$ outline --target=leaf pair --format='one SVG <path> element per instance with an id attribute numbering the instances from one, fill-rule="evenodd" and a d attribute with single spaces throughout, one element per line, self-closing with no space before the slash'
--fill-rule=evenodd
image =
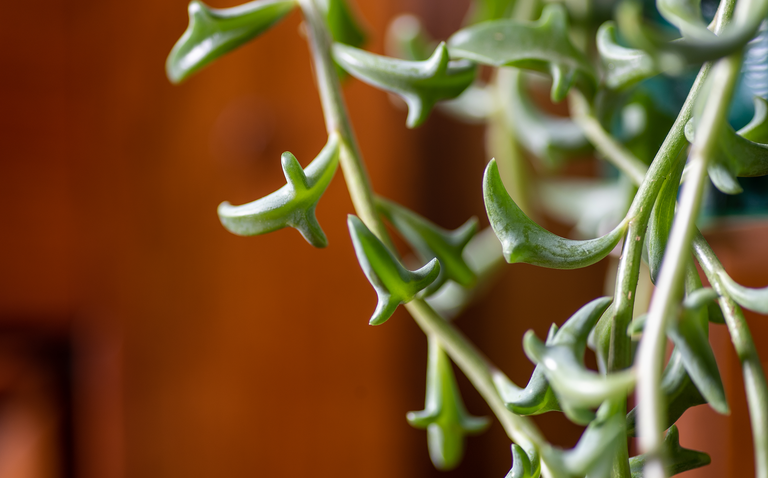
<path id="1" fill-rule="evenodd" d="M 539 20 L 535 22 L 524 22 L 508 19 L 489 21 L 465 28 L 452 35 L 448 42 L 452 57 L 461 58 L 496 67 L 511 66 L 547 73 L 552 77 L 552 85 L 551 96 L 553 101 L 557 102 L 563 99 L 572 85 L 576 85 L 587 97 L 591 97 L 595 90 L 595 76 L 593 68 L 587 59 L 569 40 L 568 33 L 567 15 L 563 5 L 551 4 L 544 9 Z"/>
<path id="2" fill-rule="evenodd" d="M 335 43 L 333 47 L 334 60 L 348 73 L 364 82 L 376 87 L 399 95 L 408 104 L 408 115 L 406 124 L 410 129 L 418 126 L 425 121 L 434 105 L 439 101 L 456 97 L 473 82 L 476 74 L 476 65 L 466 61 L 451 61 L 445 44 L 441 43 L 435 50 L 431 57 L 423 61 L 407 61 L 374 54 L 346 45 Z"/>
<path id="3" fill-rule="evenodd" d="M 750 123 L 736 133 L 727 123 L 720 129 L 718 146 L 713 159 L 708 169 L 709 176 L 715 186 L 721 191 L 727 194 L 738 194 L 743 191 L 736 177 L 748 177 L 763 176 L 768 174 L 768 102 L 763 98 L 755 97 L 755 115 Z M 693 142 L 695 134 L 694 119 L 686 125 L 685 132 L 688 141 Z"/>
<path id="4" fill-rule="evenodd" d="M 500 177 L 496 160 L 491 160 L 485 172 L 483 180 L 483 192 L 486 209 L 492 228 L 501 242 L 505 259 L 510 263 L 526 263 L 544 267 L 560 269 L 574 269 L 588 266 L 597 262 L 609 254 L 622 238 L 626 230 L 627 222 L 626 218 L 613 230 L 604 236 L 595 239 L 582 241 L 566 239 L 551 233 L 528 218 L 515 203 L 507 192 Z"/>
<path id="5" fill-rule="evenodd" d="M 489 420 L 485 417 L 475 417 L 468 414 L 461 398 L 450 361 L 435 337 L 430 336 L 428 346 L 427 382 L 426 389 L 425 410 L 407 413 L 407 420 L 414 427 L 427 430 L 428 446 L 431 460 L 438 470 L 449 470 L 455 468 L 460 462 L 463 456 L 465 435 L 481 433 L 489 426 Z"/>
<path id="6" fill-rule="evenodd" d="M 665 459 L 665 463 L 664 467 L 667 476 L 671 476 L 704 466 L 708 465 L 711 461 L 710 457 L 706 453 L 684 448 L 679 444 L 679 429 L 673 424 L 668 430 L 661 447 L 661 452 Z M 643 478 L 643 468 L 648 458 L 644 455 L 629 458 L 630 468 L 632 478 Z"/>
<path id="7" fill-rule="evenodd" d="M 237 235 L 249 236 L 262 234 L 288 227 L 296 228 L 309 243 L 316 247 L 327 247 L 327 239 L 315 216 L 315 209 L 320 198 L 328 186 L 334 175 L 338 165 L 341 139 L 333 133 L 325 146 L 314 160 L 304 169 L 290 152 L 284 152 L 281 158 L 283 171 L 288 184 L 269 195 L 255 201 L 239 206 L 232 206 L 227 202 L 221 203 L 218 209 L 219 218 L 226 229 Z"/>

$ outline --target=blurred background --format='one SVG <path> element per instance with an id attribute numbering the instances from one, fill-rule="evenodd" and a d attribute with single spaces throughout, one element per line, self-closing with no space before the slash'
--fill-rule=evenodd
<path id="1" fill-rule="evenodd" d="M 164 76 L 164 58 L 187 26 L 186 0 L 84 1 L 45 0 L 38 2 L 6 2 L 3 7 L 2 52 L 2 155 L 0 159 L 0 478 L 247 477 L 347 477 L 504 476 L 510 465 L 509 443 L 497 423 L 482 436 L 470 438 L 464 464 L 450 473 L 435 472 L 428 458 L 425 433 L 406 424 L 405 412 L 423 408 L 426 338 L 402 309 L 382 327 L 367 326 L 376 296 L 357 265 L 346 228 L 346 214 L 353 212 L 339 173 L 318 207 L 318 217 L 331 242 L 327 250 L 312 249 L 294 229 L 246 239 L 229 234 L 220 226 L 215 209 L 224 199 L 236 204 L 252 201 L 285 184 L 278 157 L 288 149 L 305 165 L 325 143 L 325 133 L 298 12 L 260 38 L 174 88 Z M 451 229 L 474 214 L 486 223 L 479 183 L 485 163 L 482 127 L 462 125 L 436 112 L 418 131 L 404 128 L 405 111 L 392 105 L 386 94 L 350 80 L 345 88 L 351 114 L 376 190 Z M 516 383 L 525 384 L 533 368 L 522 352 L 521 335 L 531 327 L 543 338 L 551 321 L 561 322 L 586 301 L 602 293 L 606 263 L 582 270 L 551 272 L 523 265 L 507 268 L 483 304 L 469 308 L 458 324 Z M 464 0 L 358 0 L 357 5 L 372 37 L 368 49 L 383 53 L 383 33 L 393 16 L 409 11 L 421 17 L 434 37 L 444 38 L 458 28 L 469 4 Z M 698 448 L 717 454 L 711 476 L 749 476 L 752 452 L 744 440 L 732 451 Z M 581 432 L 557 414 L 537 419 L 550 441 L 572 447 Z M 703 412 L 704 418 L 688 421 L 718 428 L 716 440 L 750 435 Z M 726 381 L 736 419 L 746 422 L 746 410 L 737 406 L 742 389 L 738 373 Z M 490 411 L 460 375 L 466 405 L 473 414 L 488 415 Z M 740 369 L 725 335 L 721 334 L 724 368 Z M 563 234 L 569 229 L 543 218 L 543 224 Z M 238 2 L 215 0 L 210 6 L 229 7 Z M 725 238 L 721 247 L 742 248 Z M 768 336 L 765 326 L 754 335 Z"/>

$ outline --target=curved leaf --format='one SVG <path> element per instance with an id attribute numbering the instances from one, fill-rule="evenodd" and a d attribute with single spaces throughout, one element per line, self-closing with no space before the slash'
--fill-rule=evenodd
<path id="1" fill-rule="evenodd" d="M 485 22 L 460 30 L 452 35 L 448 41 L 452 57 L 463 58 L 495 67 L 512 66 L 551 74 L 553 83 L 551 93 L 552 100 L 557 102 L 563 99 L 573 83 L 590 98 L 595 91 L 595 77 L 593 68 L 587 59 L 569 40 L 566 11 L 561 4 L 549 4 L 544 10 L 539 20 L 535 22 L 524 22 L 508 19 Z"/>
<path id="2" fill-rule="evenodd" d="M 739 135 L 752 142 L 764 144 L 768 143 L 768 100 L 756 95 L 753 99 L 755 112 L 750 122 L 738 131 Z"/>
<path id="3" fill-rule="evenodd" d="M 323 13 L 329 28 L 333 41 L 358 47 L 365 43 L 367 35 L 356 15 L 345 0 L 317 0 L 318 5 Z"/>
<path id="4" fill-rule="evenodd" d="M 333 47 L 334 58 L 341 67 L 353 76 L 366 83 L 401 96 L 408 106 L 408 116 L 406 124 L 410 129 L 424 123 L 431 109 L 438 101 L 457 97 L 463 91 L 473 82 L 476 74 L 476 65 L 466 61 L 450 61 L 448 51 L 444 43 L 440 44 L 429 59 L 422 61 L 411 61 L 396 59 L 374 54 L 349 46 L 337 43 Z"/>
<path id="5" fill-rule="evenodd" d="M 439 277 L 424 291 L 424 295 L 429 295 L 438 289 L 449 279 L 465 287 L 471 287 L 475 282 L 477 278 L 474 272 L 464 260 L 463 251 L 478 229 L 478 223 L 476 218 L 472 218 L 459 228 L 453 231 L 448 231 L 407 209 L 391 201 L 379 197 L 376 202 L 380 211 L 403 236 L 414 249 L 423 261 L 427 261 L 437 257 L 441 265 Z"/>
<path id="6" fill-rule="evenodd" d="M 616 90 L 626 88 L 636 83 L 659 73 L 652 58 L 642 50 L 627 48 L 618 44 L 616 40 L 615 22 L 609 21 L 602 24 L 598 30 L 596 38 L 596 44 L 604 69 L 604 76 L 603 81 L 608 88 Z"/>
<path id="7" fill-rule="evenodd" d="M 189 26 L 174 46 L 166 61 L 166 74 L 172 83 L 179 83 L 201 68 L 222 55 L 241 46 L 267 30 L 288 14 L 297 4 L 292 0 L 257 0 L 235 7 L 224 9 L 214 9 L 197 0 L 193 0 L 188 6 Z"/>
<path id="8" fill-rule="evenodd" d="M 724 287 L 733 300 L 743 307 L 761 314 L 768 314 L 768 286 L 763 288 L 751 288 L 745 287 L 737 283 L 725 273 L 720 275 Z"/>
<path id="9" fill-rule="evenodd" d="M 701 8 L 701 0 L 656 0 L 656 5 L 659 12 L 667 21 L 679 29 L 684 37 L 709 37 L 714 35 L 707 28 L 702 15 Z"/>
<path id="10" fill-rule="evenodd" d="M 667 459 L 664 466 L 667 476 L 671 476 L 710 464 L 711 459 L 706 453 L 684 448 L 679 444 L 679 432 L 677 426 L 673 425 L 669 428 L 661 447 L 661 452 Z M 629 458 L 631 474 L 632 478 L 642 478 L 643 474 L 642 471 L 647 458 L 644 454 Z"/>
<path id="11" fill-rule="evenodd" d="M 510 263 L 524 263 L 558 269 L 573 269 L 588 266 L 597 262 L 609 254 L 622 238 L 626 229 L 626 219 L 611 232 L 597 239 L 581 241 L 566 239 L 551 233 L 529 219 L 519 208 L 508 194 L 501 180 L 495 160 L 491 160 L 485 172 L 483 183 L 483 191 L 486 209 L 492 227 L 502 244 L 504 257 Z"/>
<path id="12" fill-rule="evenodd" d="M 431 459 L 435 467 L 440 470 L 449 470 L 455 468 L 461 461 L 464 451 L 464 437 L 468 434 L 476 434 L 485 430 L 491 422 L 485 417 L 476 417 L 469 415 L 465 408 L 459 392 L 449 358 L 443 350 L 436 338 L 430 336 L 428 344 L 427 385 L 426 389 L 425 410 L 407 413 L 407 420 L 414 427 L 427 430 L 428 446 Z"/>
<path id="13" fill-rule="evenodd" d="M 512 443 L 511 447 L 512 457 L 512 467 L 505 477 L 506 478 L 538 478 L 541 473 L 541 466 L 538 454 L 531 459 L 524 449 L 518 445 Z"/>
<path id="14" fill-rule="evenodd" d="M 337 135 L 333 134 L 329 138 L 327 143 L 315 159 L 303 170 L 295 157 L 288 151 L 281 156 L 282 167 L 288 184 L 269 195 L 255 201 L 239 206 L 233 206 L 226 202 L 219 205 L 218 214 L 221 222 L 227 230 L 237 235 L 248 236 L 263 234 L 290 226 L 296 228 L 309 243 L 316 247 L 327 247 L 327 239 L 316 218 L 315 211 L 318 202 L 333 177 L 338 165 L 340 146 L 340 141 Z"/>
<path id="15" fill-rule="evenodd" d="M 648 263 L 652 282 L 655 284 L 660 270 L 664 254 L 674 218 L 676 204 L 681 176 L 686 162 L 679 157 L 677 162 L 665 179 L 661 189 L 654 204 L 649 222 L 647 240 Z"/>
<path id="16" fill-rule="evenodd" d="M 361 267 L 367 278 L 377 292 L 378 300 L 377 306 L 370 320 L 370 325 L 380 325 L 391 317 L 398 305 L 409 302 L 439 276 L 440 265 L 437 259 L 433 259 L 425 266 L 415 271 L 406 270 L 389 250 L 367 227 L 360 219 L 353 215 L 348 216 L 348 226 L 358 260 Z"/>

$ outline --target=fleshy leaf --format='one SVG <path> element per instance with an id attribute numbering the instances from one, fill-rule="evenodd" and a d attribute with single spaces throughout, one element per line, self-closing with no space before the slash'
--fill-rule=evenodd
<path id="1" fill-rule="evenodd" d="M 714 35 L 707 30 L 707 26 L 704 21 L 701 10 L 701 0 L 656 0 L 656 5 L 659 12 L 667 21 L 678 28 L 684 37 L 709 37 Z"/>
<path id="2" fill-rule="evenodd" d="M 741 177 L 748 177 L 763 176 L 768 174 L 768 144 L 763 144 L 751 141 L 740 134 L 742 130 L 737 133 L 730 125 L 726 124 L 720 129 L 718 147 L 708 171 L 711 180 L 718 189 L 727 194 L 737 194 L 743 191 L 736 178 Z M 763 140 L 768 140 L 763 132 L 765 119 L 757 117 L 756 121 L 750 123 L 747 132 L 750 137 Z M 695 134 L 693 119 L 686 125 L 685 132 L 688 141 L 693 142 Z M 758 110 L 758 115 L 762 113 Z"/>
<path id="3" fill-rule="evenodd" d="M 438 101 L 457 97 L 462 92 L 473 82 L 476 74 L 476 65 L 466 61 L 450 61 L 448 50 L 444 43 L 440 44 L 429 59 L 422 61 L 411 61 L 396 59 L 374 54 L 349 46 L 337 43 L 333 47 L 334 58 L 341 67 L 353 76 L 366 83 L 401 96 L 408 106 L 408 115 L 406 124 L 410 129 L 418 126 L 426 120 L 432 108 Z"/>
<path id="4" fill-rule="evenodd" d="M 478 228 L 477 218 L 472 218 L 459 228 L 453 231 L 447 231 L 404 207 L 383 198 L 377 198 L 377 204 L 380 211 L 403 236 L 414 249 L 424 262 L 436 258 L 441 262 L 440 276 L 423 292 L 427 296 L 438 289 L 449 279 L 465 287 L 471 287 L 478 278 L 463 258 L 463 250 L 476 233 Z"/>
<path id="5" fill-rule="evenodd" d="M 358 47 L 365 43 L 367 35 L 356 15 L 345 0 L 318 0 L 318 4 L 325 17 L 329 30 L 334 41 Z"/>
<path id="6" fill-rule="evenodd" d="M 327 143 L 315 159 L 304 170 L 291 152 L 284 152 L 281 158 L 282 166 L 287 184 L 276 191 L 258 200 L 239 206 L 233 206 L 226 201 L 218 206 L 218 215 L 225 228 L 235 234 L 245 236 L 259 235 L 281 229 L 289 226 L 297 229 L 312 246 L 319 247 L 327 247 L 327 239 L 316 218 L 315 211 L 318 202 L 333 177 L 338 165 L 340 146 L 340 141 L 337 135 L 333 134 L 329 138 Z"/>
<path id="7" fill-rule="evenodd" d="M 223 9 L 214 9 L 197 0 L 193 0 L 188 6 L 189 26 L 174 46 L 166 62 L 166 73 L 171 82 L 179 83 L 204 66 L 226 53 L 239 47 L 267 30 L 288 14 L 296 5 L 294 0 L 257 0 L 235 7 Z"/>
<path id="8" fill-rule="evenodd" d="M 753 97 L 755 112 L 752 119 L 749 123 L 739 130 L 738 134 L 744 138 L 752 142 L 764 144 L 768 143 L 768 100 L 758 96 Z"/>
<path id="9" fill-rule="evenodd" d="M 604 82 L 608 88 L 616 90 L 626 88 L 644 79 L 654 76 L 659 73 L 652 58 L 642 50 L 628 48 L 617 44 L 615 26 L 611 20 L 601 25 L 597 33 L 597 47 L 604 69 Z"/>
<path id="10" fill-rule="evenodd" d="M 512 467 L 505 477 L 506 478 L 538 478 L 541 473 L 541 465 L 538 455 L 534 456 L 532 460 L 523 448 L 515 444 L 511 444 L 512 460 Z"/>
<path id="11" fill-rule="evenodd" d="M 622 238 L 626 229 L 626 219 L 613 230 L 604 236 L 595 239 L 581 241 L 566 239 L 549 232 L 528 218 L 519 208 L 508 194 L 501 180 L 495 160 L 491 160 L 485 172 L 483 183 L 483 191 L 486 209 L 492 227 L 502 244 L 504 258 L 510 263 L 526 263 L 544 267 L 560 269 L 573 269 L 588 266 L 597 262 L 609 254 Z"/>
<path id="12" fill-rule="evenodd" d="M 438 470 L 449 470 L 455 468 L 460 462 L 463 456 L 465 435 L 479 433 L 485 430 L 491 422 L 485 417 L 475 417 L 468 414 L 461 398 L 449 358 L 442 349 L 436 338 L 430 336 L 428 348 L 427 380 L 425 410 L 407 413 L 407 420 L 414 427 L 427 430 L 428 444 L 431 461 Z"/>
<path id="13" fill-rule="evenodd" d="M 510 121 L 514 126 L 514 131 L 519 143 L 538 158 L 542 159 L 548 167 L 555 168 L 563 164 L 568 154 L 588 151 L 589 143 L 580 127 L 569 118 L 550 115 L 541 111 L 528 99 L 529 95 L 525 90 L 521 71 L 515 71 L 510 74 L 511 88 L 507 112 Z"/>
<path id="14" fill-rule="evenodd" d="M 522 389 L 518 387 L 501 372 L 496 372 L 491 375 L 496 389 L 508 409 L 518 415 L 536 415 L 548 412 L 561 410 L 556 397 L 544 374 L 543 366 L 537 364 L 526 387 Z M 557 325 L 553 324 L 550 329 L 545 344 L 550 345 L 554 339 L 558 329 Z"/>
<path id="15" fill-rule="evenodd" d="M 389 250 L 368 228 L 360 219 L 353 215 L 348 216 L 348 226 L 358 260 L 364 273 L 376 291 L 378 298 L 377 306 L 370 320 L 370 325 L 380 325 L 390 318 L 399 304 L 408 302 L 439 277 L 440 265 L 437 259 L 433 259 L 423 267 L 415 271 L 406 270 Z"/>
<path id="16" fill-rule="evenodd" d="M 685 164 L 684 160 L 679 157 L 676 165 L 665 179 L 662 187 L 658 195 L 649 220 L 647 248 L 651 280 L 655 284 L 659 273 L 674 217 L 680 180 Z"/>
<path id="17" fill-rule="evenodd" d="M 745 287 L 737 283 L 729 276 L 725 274 L 721 274 L 722 283 L 728 293 L 738 304 L 747 309 L 763 314 L 768 314 L 768 287 L 760 288 L 751 288 Z"/>
<path id="18" fill-rule="evenodd" d="M 510 17 L 515 4 L 514 0 L 474 0 L 471 5 L 467 15 L 464 20 L 464 25 L 471 25 L 482 22 Z"/>
<path id="19" fill-rule="evenodd" d="M 711 459 L 706 453 L 684 448 L 679 444 L 679 432 L 677 426 L 673 425 L 669 428 L 661 447 L 661 452 L 666 458 L 664 467 L 668 477 L 710 464 Z M 639 455 L 629 459 L 631 474 L 632 478 L 643 478 L 642 471 L 646 461 L 646 455 Z"/>
<path id="20" fill-rule="evenodd" d="M 453 58 L 463 58 L 495 67 L 512 66 L 547 73 L 552 76 L 551 98 L 556 102 L 563 100 L 573 83 L 590 98 L 595 91 L 595 77 L 593 69 L 586 57 L 571 43 L 568 37 L 567 15 L 564 6 L 557 4 L 549 4 L 543 11 L 539 20 L 535 22 L 524 22 L 508 19 L 485 22 L 459 30 L 447 41 Z"/>
<path id="21" fill-rule="evenodd" d="M 603 297 L 592 301 L 580 309 L 559 329 L 551 345 L 546 345 L 538 339 L 533 331 L 529 331 L 525 334 L 523 343 L 526 355 L 535 363 L 542 365 L 545 374 L 558 399 L 560 406 L 574 423 L 585 424 L 592 420 L 585 411 L 585 407 L 595 407 L 612 398 L 624 398 L 634 386 L 635 376 L 633 371 L 627 370 L 604 375 L 584 368 L 584 353 L 588 336 L 597 321 L 611 303 L 611 298 Z"/>

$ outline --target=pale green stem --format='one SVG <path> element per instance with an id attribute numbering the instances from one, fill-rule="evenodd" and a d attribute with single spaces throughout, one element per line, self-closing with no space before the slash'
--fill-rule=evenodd
<path id="1" fill-rule="evenodd" d="M 346 147 L 342 150 L 341 165 L 355 209 L 365 224 L 394 252 L 391 241 L 375 207 L 374 196 L 360 152 L 350 125 L 334 64 L 330 54 L 330 40 L 326 25 L 314 0 L 298 0 L 308 27 L 309 39 L 322 106 L 328 132 L 339 132 Z M 507 410 L 496 391 L 491 378 L 492 367 L 472 343 L 421 299 L 415 299 L 405 305 L 426 335 L 437 337 L 450 357 L 461 369 L 485 399 L 511 439 L 521 444 L 531 444 L 538 448 L 545 442 L 533 422 L 526 418 L 517 416 Z"/>
<path id="2" fill-rule="evenodd" d="M 716 148 L 720 129 L 724 123 L 741 64 L 739 54 L 721 60 L 713 67 L 710 94 L 696 132 L 696 139 L 691 149 L 688 177 L 682 189 L 679 206 L 670 235 L 659 277 L 638 351 L 637 360 L 638 383 L 637 388 L 639 447 L 648 457 L 644 470 L 645 478 L 660 478 L 666 476 L 660 451 L 663 439 L 665 408 L 664 397 L 660 387 L 666 343 L 666 329 L 670 318 L 674 317 L 680 301 L 685 270 L 691 251 L 691 245 L 707 177 L 707 168 Z"/>

